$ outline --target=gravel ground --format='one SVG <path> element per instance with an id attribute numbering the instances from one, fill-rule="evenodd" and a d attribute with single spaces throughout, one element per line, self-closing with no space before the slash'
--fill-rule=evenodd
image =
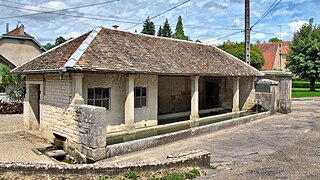
<path id="1" fill-rule="evenodd" d="M 47 163 L 55 163 L 51 159 L 44 155 L 40 155 L 35 154 L 32 150 L 34 148 L 44 147 L 49 145 L 48 142 L 40 138 L 38 138 L 24 131 L 23 122 L 23 115 L 19 114 L 5 115 L 0 114 L 0 162 L 24 162 Z"/>

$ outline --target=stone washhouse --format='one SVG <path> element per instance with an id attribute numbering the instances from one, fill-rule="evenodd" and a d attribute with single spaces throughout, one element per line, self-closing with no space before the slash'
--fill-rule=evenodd
<path id="1" fill-rule="evenodd" d="M 203 114 L 213 112 L 218 109 L 228 112 L 237 112 L 250 109 L 255 105 L 255 79 L 264 75 L 264 74 L 231 55 L 213 46 L 193 42 L 150 36 L 103 28 L 99 28 L 91 31 L 77 38 L 68 41 L 46 52 L 14 69 L 12 73 L 24 74 L 26 78 L 26 85 L 27 91 L 24 104 L 24 125 L 27 130 L 39 131 L 40 136 L 53 142 L 57 139 L 63 140 L 63 148 L 71 155 L 83 161 L 95 161 L 106 158 L 107 144 L 107 135 L 123 131 L 134 132 L 139 129 L 165 124 L 166 117 L 178 117 L 182 115 L 186 115 L 191 124 Z"/>

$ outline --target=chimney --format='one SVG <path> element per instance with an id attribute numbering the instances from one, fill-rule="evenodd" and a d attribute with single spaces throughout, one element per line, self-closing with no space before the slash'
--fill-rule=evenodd
<path id="1" fill-rule="evenodd" d="M 17 34 L 23 36 L 24 34 L 24 25 L 22 23 L 19 28 L 19 32 L 18 30 L 19 33 Z"/>
<path id="2" fill-rule="evenodd" d="M 6 23 L 6 33 L 10 32 L 9 31 L 9 23 Z"/>

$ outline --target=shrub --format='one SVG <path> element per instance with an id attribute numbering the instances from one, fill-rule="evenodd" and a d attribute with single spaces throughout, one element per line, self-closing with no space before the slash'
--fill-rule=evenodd
<path id="1" fill-rule="evenodd" d="M 295 88 L 310 88 L 310 83 L 306 81 L 292 81 L 292 87 Z M 315 88 L 320 88 L 320 82 L 316 82 L 315 84 Z"/>

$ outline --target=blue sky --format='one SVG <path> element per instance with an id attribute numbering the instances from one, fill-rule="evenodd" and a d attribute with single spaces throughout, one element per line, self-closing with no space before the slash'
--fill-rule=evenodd
<path id="1" fill-rule="evenodd" d="M 149 16 L 152 17 L 187 0 L 120 0 L 110 3 L 103 3 L 111 0 L 102 0 L 96 1 L 92 0 L 82 1 L 78 0 L 60 1 L 30 0 L 0 0 L 0 27 L 1 33 L 5 33 L 5 24 L 9 23 L 12 30 L 18 22 L 25 24 L 25 30 L 43 44 L 54 41 L 56 37 L 61 35 L 67 38 L 78 36 L 90 30 L 101 26 L 111 28 L 114 24 L 118 25 L 120 30 L 124 30 L 137 23 L 142 22 Z M 189 2 L 153 20 L 156 25 L 156 31 L 167 17 L 174 32 L 177 19 L 180 14 L 183 19 L 185 34 L 189 36 L 192 40 L 198 39 L 205 43 L 212 44 L 219 44 L 227 40 L 243 42 L 243 33 L 239 33 L 244 27 L 244 0 L 190 0 Z M 282 0 L 280 3 L 271 13 L 252 29 L 251 35 L 251 39 L 254 44 L 257 41 L 266 41 L 273 37 L 279 37 L 281 28 L 281 38 L 286 41 L 290 41 L 294 32 L 303 24 L 309 21 L 310 17 L 314 17 L 314 22 L 320 24 L 320 0 Z M 272 4 L 275 0 L 251 0 L 251 24 L 254 24 Z M 90 4 L 102 3 L 99 5 L 65 11 L 58 11 L 59 15 L 55 14 L 46 14 L 30 15 L 36 13 L 89 5 Z M 127 30 L 131 32 L 141 32 L 142 24 L 137 27 Z M 238 33 L 232 36 L 224 37 L 234 33 Z M 19 16 L 21 17 L 9 18 L 13 16 Z"/>

